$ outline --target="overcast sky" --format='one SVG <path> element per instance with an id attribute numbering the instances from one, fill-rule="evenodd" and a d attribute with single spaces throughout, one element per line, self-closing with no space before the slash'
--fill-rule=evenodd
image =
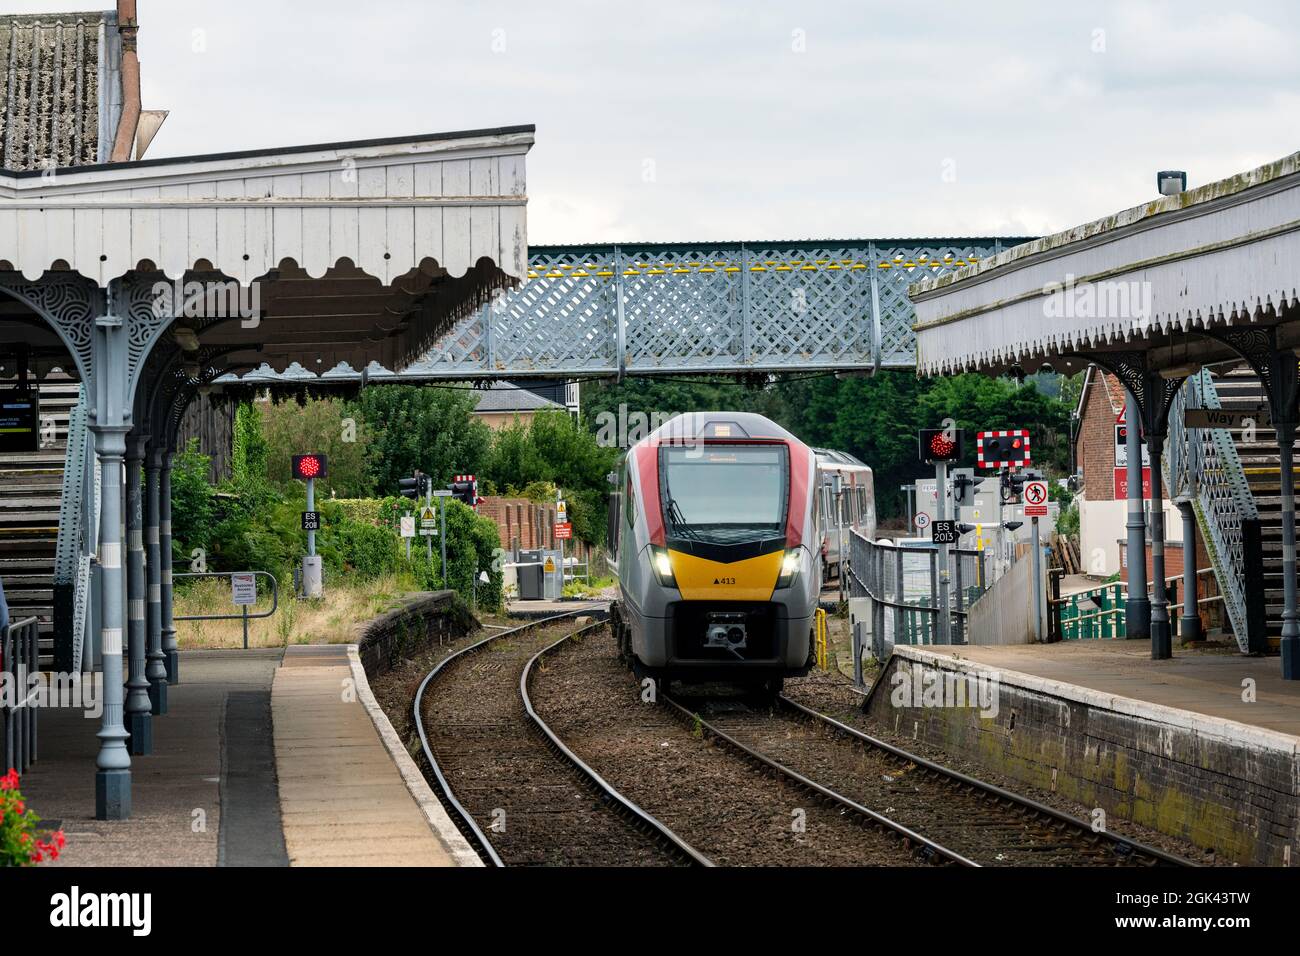
<path id="1" fill-rule="evenodd" d="M 793 2 L 440 2 L 428 0 L 138 0 L 144 107 L 172 110 L 148 155 L 162 156 L 529 123 L 537 124 L 537 143 L 528 159 L 531 243 L 1044 234 L 1153 198 L 1157 169 L 1186 168 L 1191 186 L 1217 179 L 1300 150 L 1300 3 L 1200 2 Z M 8 13 L 95 7 L 94 0 L 0 1 Z"/>

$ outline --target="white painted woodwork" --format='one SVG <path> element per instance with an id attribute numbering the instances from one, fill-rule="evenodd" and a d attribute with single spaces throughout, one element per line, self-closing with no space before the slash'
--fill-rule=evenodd
<path id="1" fill-rule="evenodd" d="M 521 282 L 526 277 L 525 156 L 534 139 L 530 131 L 506 131 L 393 143 L 325 148 L 310 146 L 285 152 L 128 164 L 103 168 L 61 170 L 50 176 L 22 176 L 0 171 L 0 259 L 33 280 L 61 261 L 103 285 L 148 260 L 174 280 L 201 259 L 246 284 L 291 258 L 315 278 L 344 258 L 387 284 L 430 258 L 458 278 L 483 256 Z"/>

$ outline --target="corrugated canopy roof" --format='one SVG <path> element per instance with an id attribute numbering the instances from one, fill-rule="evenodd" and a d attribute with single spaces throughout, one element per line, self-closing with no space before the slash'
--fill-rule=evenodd
<path id="1" fill-rule="evenodd" d="M 91 12 L 37 15 L 0 15 L 0 169 L 23 170 L 76 166 L 95 163 L 99 158 L 101 95 L 101 60 L 101 34 L 105 24 L 116 19 L 113 13 Z"/>

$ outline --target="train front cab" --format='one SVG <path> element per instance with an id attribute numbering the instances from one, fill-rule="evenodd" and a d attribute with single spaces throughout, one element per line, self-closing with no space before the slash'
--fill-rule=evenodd
<path id="1" fill-rule="evenodd" d="M 811 455 L 805 447 L 780 440 L 655 446 L 633 451 L 621 485 L 619 572 L 623 603 L 620 625 L 635 670 L 645 675 L 691 682 L 720 680 L 778 686 L 782 677 L 806 673 L 810 664 L 813 620 L 820 584 L 820 559 L 814 548 Z M 656 508 L 641 509 L 637 488 L 652 487 Z"/>

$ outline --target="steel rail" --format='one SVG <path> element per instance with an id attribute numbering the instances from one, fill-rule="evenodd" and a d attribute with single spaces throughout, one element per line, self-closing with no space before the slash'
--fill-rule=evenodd
<path id="1" fill-rule="evenodd" d="M 863 824 L 901 840 L 903 846 L 922 861 L 939 865 L 957 865 L 978 868 L 980 864 L 840 794 L 745 745 L 714 726 L 669 696 L 660 696 L 678 718 L 692 725 L 698 725 L 702 730 L 740 754 L 744 759 L 778 774 L 821 799 L 848 810 Z"/>
<path id="2" fill-rule="evenodd" d="M 423 679 L 414 698 L 413 711 L 415 723 L 424 756 L 434 775 L 439 788 L 438 796 L 450 813 L 453 821 L 488 864 L 497 867 L 505 866 L 490 841 L 469 812 L 458 800 L 430 748 L 422 714 L 422 700 L 428 685 L 447 665 L 497 640 L 577 615 L 587 609 L 575 610 L 528 622 L 522 625 L 486 637 L 450 655 L 437 663 Z"/>
<path id="3" fill-rule="evenodd" d="M 607 622 L 602 620 L 586 626 L 566 635 L 539 651 L 528 661 L 520 678 L 520 691 L 526 711 L 533 724 L 545 737 L 552 752 L 574 767 L 588 782 L 603 802 L 615 812 L 630 820 L 637 829 L 657 838 L 660 843 L 692 865 L 711 867 L 715 865 L 712 860 L 697 850 L 660 821 L 629 800 L 570 749 L 536 712 L 527 689 L 535 664 L 574 637 L 605 626 Z"/>
<path id="4" fill-rule="evenodd" d="M 953 785 L 976 791 L 986 800 L 996 800 L 1011 804 L 1027 815 L 1047 817 L 1076 831 L 1082 831 L 1090 840 L 1109 840 L 1117 856 L 1137 855 L 1149 857 L 1153 864 L 1189 867 L 1197 864 L 1151 846 L 1105 831 L 1096 831 L 1086 822 L 1042 803 L 969 776 L 887 743 L 795 701 L 782 694 L 777 697 L 778 706 L 791 710 L 804 720 L 822 724 L 871 748 L 883 751 L 898 759 L 912 763 L 933 775 L 941 777 Z"/>

